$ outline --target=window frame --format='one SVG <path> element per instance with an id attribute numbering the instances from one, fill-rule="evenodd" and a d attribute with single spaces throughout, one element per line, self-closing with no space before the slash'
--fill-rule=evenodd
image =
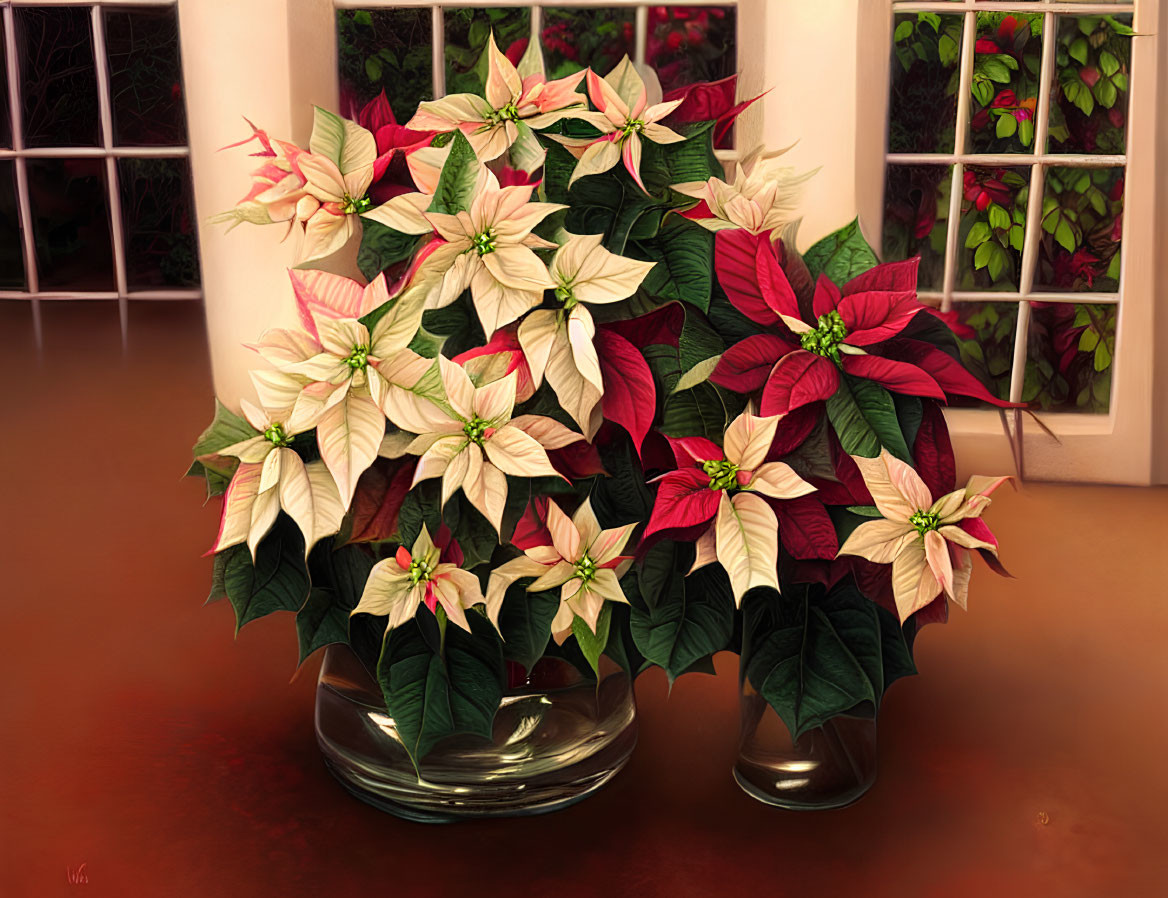
<path id="1" fill-rule="evenodd" d="M 1164 465 L 1155 447 L 1154 368 L 1156 282 L 1154 260 L 1160 214 L 1156 208 L 1157 185 L 1165 178 L 1164 165 L 1158 161 L 1157 98 L 1161 49 L 1160 24 L 1167 20 L 1163 0 L 1137 0 L 1133 3 L 1054 2 L 1013 3 L 1002 0 L 946 0 L 942 2 L 858 2 L 859 31 L 856 95 L 856 199 L 863 229 L 874 246 L 880 247 L 883 218 L 892 40 L 895 12 L 926 11 L 964 14 L 967 40 L 977 12 L 993 11 L 1040 12 L 1046 15 L 1044 32 L 1049 32 L 1053 16 L 1131 13 L 1137 36 L 1133 37 L 1129 96 L 1124 223 L 1118 315 L 1110 408 L 1106 414 L 1058 412 L 1038 413 L 1041 426 L 1026 413 L 954 409 L 945 412 L 963 469 L 996 470 L 1015 468 L 1028 479 L 1143 484 L 1159 481 Z M 1018 164 L 1031 166 L 1032 174 L 1058 162 L 1063 154 L 1038 153 L 1018 158 Z M 1020 387 L 1019 371 L 1026 363 L 1024 330 L 1016 331 L 1014 390 Z M 1018 293 L 990 296 L 994 301 L 1020 299 L 1019 320 L 1029 314 L 1029 280 Z M 1039 301 L 1098 302 L 1098 294 L 1041 294 Z M 1028 227 L 1023 257 L 1032 264 L 1040 234 Z M 1044 73 L 1052 73 L 1053 41 L 1044 41 Z M 1042 191 L 1031 190 L 1030 203 L 1041 208 Z M 962 64 L 967 73 L 973 57 L 963 46 Z M 959 94 L 959 109 L 968 109 L 968 99 Z M 955 227 L 950 228 L 949 245 L 956 241 Z M 1045 132 L 1045 115 L 1036 124 Z M 959 112 L 958 127 L 968 120 Z"/>
<path id="2" fill-rule="evenodd" d="M 31 302 L 34 336 L 38 348 L 43 348 L 42 301 L 81 300 L 117 301 L 123 346 L 128 341 L 128 305 L 130 300 L 200 300 L 203 296 L 202 287 L 137 290 L 129 290 L 118 162 L 122 158 L 154 159 L 167 158 L 187 159 L 190 154 L 189 122 L 187 144 L 178 146 L 139 146 L 115 144 L 109 64 L 105 36 L 104 10 L 176 6 L 179 0 L 0 0 L 0 15 L 3 19 L 12 148 L 0 148 L 0 160 L 14 161 L 18 222 L 21 234 L 26 290 L 0 290 L 0 300 L 25 300 Z M 100 146 L 29 148 L 24 145 L 20 68 L 14 25 L 16 7 L 68 7 L 90 7 L 99 119 Z M 115 281 L 115 290 L 40 290 L 27 171 L 27 159 L 72 159 L 95 158 L 104 160 L 111 250 Z"/>

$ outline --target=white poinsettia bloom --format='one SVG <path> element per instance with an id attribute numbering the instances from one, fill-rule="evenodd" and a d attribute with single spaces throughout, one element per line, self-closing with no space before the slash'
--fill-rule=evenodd
<path id="1" fill-rule="evenodd" d="M 500 327 L 515 320 L 542 300 L 544 290 L 554 285 L 546 266 L 532 250 L 538 248 L 553 249 L 557 246 L 534 235 L 531 230 L 550 214 L 567 207 L 559 204 L 530 202 L 534 184 L 500 188 L 495 175 L 482 169 L 468 208 L 455 214 L 425 213 L 426 219 L 446 243 L 433 251 L 422 264 L 420 270 L 423 276 L 441 275 L 441 287 L 430 296 L 429 308 L 446 306 L 469 288 L 484 331 L 488 338 Z"/>
<path id="2" fill-rule="evenodd" d="M 502 155 L 520 138 L 523 128 L 546 128 L 562 118 L 568 109 L 583 107 L 585 97 L 575 91 L 584 73 L 578 73 L 549 82 L 538 72 L 522 77 L 517 69 L 497 47 L 492 32 L 487 49 L 487 75 L 483 97 L 468 93 L 449 95 L 441 99 L 422 103 L 406 126 L 412 129 L 447 132 L 457 128 L 463 132 L 480 160 L 486 163 Z"/>
<path id="3" fill-rule="evenodd" d="M 533 310 L 520 323 L 517 336 L 537 387 L 546 377 L 564 409 L 575 420 L 590 441 L 601 424 L 599 402 L 603 394 L 603 384 L 598 356 L 594 344 L 595 324 L 587 305 L 617 302 L 633 295 L 655 263 L 638 261 L 612 253 L 601 245 L 602 235 L 569 235 L 567 242 L 557 251 L 549 267 L 559 308 Z"/>
<path id="4" fill-rule="evenodd" d="M 478 578 L 469 571 L 461 569 L 458 565 L 440 560 L 440 554 L 424 524 L 410 551 L 400 546 L 394 556 L 380 561 L 372 568 L 359 601 L 350 616 L 363 613 L 388 617 L 386 632 L 401 625 L 414 617 L 420 605 L 424 605 L 435 614 L 440 605 L 447 618 L 458 626 L 471 632 L 464 610 L 484 601 Z"/>
<path id="5" fill-rule="evenodd" d="M 385 431 L 385 413 L 381 410 L 391 384 L 410 390 L 434 363 L 407 348 L 418 331 L 427 287 L 423 285 L 404 292 L 379 319 L 371 331 L 355 317 L 333 317 L 344 313 L 333 307 L 322 309 L 309 303 L 308 310 L 315 332 L 278 330 L 266 332 L 255 349 L 279 371 L 298 377 L 303 385 L 294 402 L 294 415 L 316 428 L 321 457 L 335 479 L 346 506 L 350 503 L 359 475 L 373 462 Z M 336 303 L 343 294 L 340 290 L 320 295 L 321 304 L 329 297 Z"/>
<path id="6" fill-rule="evenodd" d="M 778 519 L 773 509 L 762 497 L 793 499 L 815 491 L 815 487 L 805 481 L 785 462 L 766 462 L 781 416 L 757 417 L 747 411 L 734 420 L 725 431 L 722 459 L 694 458 L 695 463 L 708 478 L 708 489 L 720 492 L 713 523 L 697 541 L 695 562 L 691 571 L 714 561 L 719 562 L 728 574 L 737 606 L 750 589 L 763 586 L 779 590 L 777 571 L 778 555 Z"/>
<path id="7" fill-rule="evenodd" d="M 445 504 L 459 487 L 477 510 L 500 532 L 508 488 L 506 477 L 561 477 L 550 462 L 546 452 L 582 439 L 581 435 L 546 417 L 527 415 L 512 419 L 516 396 L 517 373 L 477 387 L 462 367 L 444 357 L 439 357 L 440 373 L 447 400 L 442 406 L 400 388 L 390 387 L 385 412 L 395 425 L 416 436 L 399 451 L 419 457 L 412 486 L 426 479 L 442 477 L 441 504 Z"/>
<path id="8" fill-rule="evenodd" d="M 690 182 L 672 185 L 672 189 L 705 202 L 712 217 L 694 217 L 697 223 L 713 231 L 729 228 L 742 228 L 755 235 L 782 228 L 796 220 L 802 186 L 816 171 L 798 173 L 795 168 L 780 164 L 777 159 L 784 151 L 773 153 L 754 152 L 738 164 L 732 185 L 714 176 L 705 182 Z"/>
<path id="9" fill-rule="evenodd" d="M 253 127 L 253 139 L 258 139 L 263 150 L 258 154 L 271 160 L 253 174 L 254 188 L 235 208 L 215 217 L 212 221 L 267 223 L 279 221 L 304 224 L 304 239 L 300 252 L 300 265 L 326 257 L 337 251 L 361 230 L 357 216 L 369 208 L 370 202 L 366 194 L 374 175 L 374 164 L 377 158 L 376 142 L 373 133 L 317 106 L 308 152 L 287 142 L 270 140 L 264 132 Z"/>
<path id="10" fill-rule="evenodd" d="M 595 634 L 599 616 L 606 601 L 628 603 L 619 581 L 632 563 L 632 557 L 622 555 L 635 527 L 636 523 L 602 530 L 588 500 L 586 500 L 569 519 L 554 501 L 548 503 L 547 523 L 553 545 L 530 547 L 524 554 L 501 565 L 492 572 L 487 591 L 486 606 L 489 618 L 496 623 L 507 588 L 518 579 L 529 577 L 537 578 L 525 588 L 531 592 L 560 588 L 561 604 L 550 628 L 558 638 L 570 629 L 574 617 L 580 616 Z"/>
<path id="11" fill-rule="evenodd" d="M 839 555 L 856 555 L 878 564 L 891 563 L 894 598 L 901 623 L 943 593 L 965 609 L 971 568 L 969 549 L 978 549 L 997 554 L 997 545 L 975 534 L 990 535 L 983 525 L 972 532 L 961 522 L 979 519 L 991 500 L 989 495 L 1009 477 L 972 476 L 966 486 L 934 501 L 927 486 L 911 466 L 883 450 L 878 458 L 853 457 L 883 519 L 865 522 L 855 529 L 840 549 Z"/>
<path id="12" fill-rule="evenodd" d="M 597 128 L 602 134 L 596 138 L 572 138 L 550 135 L 570 150 L 578 161 L 569 183 L 583 177 L 608 171 L 620 162 L 641 188 L 645 190 L 639 170 L 642 153 L 642 139 L 658 144 L 669 144 L 684 141 L 685 137 L 659 123 L 682 103 L 681 99 L 649 105 L 647 86 L 626 55 L 609 74 L 601 78 L 589 69 L 586 80 L 589 97 L 597 111 L 570 111 L 569 117 L 585 121 Z"/>
<path id="13" fill-rule="evenodd" d="M 293 408 L 302 385 L 294 378 L 270 370 L 250 373 L 261 402 L 259 408 L 246 400 L 241 403 L 245 418 L 260 434 L 220 450 L 218 454 L 240 458 L 240 464 L 225 494 L 220 528 L 213 551 L 217 552 L 246 541 L 254 562 L 257 545 L 270 530 L 281 508 L 294 520 L 304 535 L 306 555 L 320 538 L 338 532 L 346 507 L 332 477 L 322 462 L 314 461 L 306 465 L 290 445 L 299 434 L 311 429 L 312 423 Z"/>

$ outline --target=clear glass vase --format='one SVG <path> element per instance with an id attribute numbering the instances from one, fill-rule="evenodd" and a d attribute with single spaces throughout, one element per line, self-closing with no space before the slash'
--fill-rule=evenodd
<path id="1" fill-rule="evenodd" d="M 877 771 L 876 720 L 869 718 L 840 716 L 804 733 L 796 741 L 773 707 L 743 678 L 741 697 L 741 725 L 738 755 L 733 770 L 735 780 L 747 794 L 764 803 L 792 810 L 823 810 L 843 807 L 858 800 L 875 782 Z"/>
<path id="2" fill-rule="evenodd" d="M 636 706 L 629 676 L 602 656 L 599 681 L 584 678 L 566 661 L 545 657 L 527 676 L 518 668 L 495 716 L 491 741 L 472 736 L 452 736 L 442 741 L 420 761 L 420 777 L 411 762 L 386 711 L 378 685 L 347 645 L 328 646 L 318 680 L 315 721 L 317 738 L 329 770 L 355 797 L 397 816 L 421 822 L 445 822 L 463 818 L 532 815 L 569 806 L 604 786 L 627 763 L 637 740 Z"/>

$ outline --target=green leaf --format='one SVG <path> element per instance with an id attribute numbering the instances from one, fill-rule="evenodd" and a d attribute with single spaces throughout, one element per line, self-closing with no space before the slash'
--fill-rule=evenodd
<path id="1" fill-rule="evenodd" d="M 364 66 L 368 80 L 375 83 L 380 80 L 382 73 L 382 66 L 380 60 L 376 57 L 367 57 Z"/>
<path id="2" fill-rule="evenodd" d="M 1011 218 L 1008 212 L 1001 206 L 993 202 L 988 208 L 988 217 L 990 227 L 1003 230 L 1008 230 L 1011 225 Z M 982 222 L 976 222 L 970 233 L 972 234 L 974 229 Z M 967 238 L 966 247 L 971 246 Z M 986 238 L 988 239 L 990 235 L 987 231 Z"/>
<path id="3" fill-rule="evenodd" d="M 998 115 L 995 132 L 998 138 L 1006 138 L 1014 135 L 1017 129 L 1017 121 L 1013 115 L 1009 113 Z"/>
<path id="4" fill-rule="evenodd" d="M 846 580 L 825 595 L 816 587 L 795 587 L 782 596 L 752 597 L 757 602 L 769 601 L 776 608 L 772 614 L 752 614 L 756 622 L 749 638 L 749 653 L 744 659 L 748 680 L 782 718 L 794 739 L 840 715 L 874 716 L 887 686 L 897 677 L 915 672 L 907 645 L 893 616 L 862 595 L 852 582 Z"/>
<path id="5" fill-rule="evenodd" d="M 845 451 L 852 455 L 867 457 L 878 457 L 882 446 L 894 455 L 911 464 L 912 458 L 899 424 L 893 399 L 889 392 L 874 382 L 842 374 L 840 388 L 826 403 L 828 417 Z"/>
<path id="6" fill-rule="evenodd" d="M 459 131 L 454 131 L 449 154 L 443 166 L 432 202 L 427 211 L 452 215 L 469 209 L 470 201 L 479 171 L 479 164 L 474 151 L 464 135 Z"/>
<path id="7" fill-rule="evenodd" d="M 708 565 L 685 578 L 682 571 L 672 569 L 669 573 L 667 588 L 663 588 L 654 606 L 644 609 L 632 608 L 630 623 L 633 637 L 639 650 L 650 661 L 664 669 L 671 682 L 702 659 L 710 656 L 726 647 L 733 633 L 735 607 L 728 579 L 719 565 Z"/>
<path id="8" fill-rule="evenodd" d="M 503 641 L 504 658 L 520 664 L 529 671 L 544 654 L 551 635 L 550 626 L 561 604 L 559 591 L 529 592 L 520 584 L 513 584 L 506 593 L 499 617 L 499 628 Z"/>
<path id="9" fill-rule="evenodd" d="M 1068 48 L 1068 52 L 1071 57 L 1082 65 L 1086 65 L 1089 52 L 1089 47 L 1086 38 L 1081 36 L 1075 39 Z"/>
<path id="10" fill-rule="evenodd" d="M 984 244 L 991 248 L 986 268 L 992 280 L 996 282 L 1002 275 L 1007 261 L 1007 257 L 1005 251 L 997 242 Z"/>
<path id="11" fill-rule="evenodd" d="M 1058 243 L 1068 251 L 1073 252 L 1077 247 L 1077 240 L 1075 232 L 1073 228 L 1067 220 L 1064 218 L 1058 221 L 1055 230 L 1055 237 Z"/>
<path id="12" fill-rule="evenodd" d="M 876 518 L 884 517 L 875 505 L 861 505 L 859 506 L 848 506 L 847 510 L 852 513 L 863 517 Z"/>
<path id="13" fill-rule="evenodd" d="M 813 280 L 822 273 L 839 286 L 879 264 L 876 255 L 864 238 L 857 218 L 849 224 L 824 238 L 809 248 L 803 257 Z"/>
<path id="14" fill-rule="evenodd" d="M 1034 130 L 1035 128 L 1033 119 L 1026 119 L 1018 123 L 1018 137 L 1023 146 L 1028 147 L 1032 145 L 1034 137 Z"/>
<path id="15" fill-rule="evenodd" d="M 1000 56 L 996 56 L 985 59 L 981 64 L 982 72 L 992 81 L 1005 84 L 1011 81 L 1010 69 Z"/>
<path id="16" fill-rule="evenodd" d="M 456 734 L 468 734 L 490 739 L 493 719 L 503 693 L 504 671 L 502 647 L 493 627 L 477 612 L 466 616 L 473 630 L 469 634 L 456 625 L 447 625 L 442 655 L 435 653 L 416 619 L 393 629 L 387 634 L 377 666 L 377 676 L 389 714 L 393 719 L 399 736 L 416 767 L 441 739 Z M 429 615 L 425 609 L 419 609 L 418 615 Z"/>
<path id="17" fill-rule="evenodd" d="M 1110 108 L 1114 106 L 1118 93 L 1115 86 L 1110 79 L 1105 78 L 1101 78 L 1096 84 L 1093 90 L 1095 98 L 1103 108 Z"/>
<path id="18" fill-rule="evenodd" d="M 608 642 L 612 613 L 611 603 L 605 602 L 597 619 L 595 632 L 591 629 L 586 621 L 578 615 L 574 616 L 572 623 L 572 633 L 575 638 L 580 649 L 595 675 L 598 676 L 599 658 Z"/>
<path id="19" fill-rule="evenodd" d="M 1120 68 L 1120 62 L 1113 54 L 1106 50 L 1102 50 L 1099 56 L 1099 61 L 1100 67 L 1104 75 L 1109 77 L 1115 74 Z"/>
<path id="20" fill-rule="evenodd" d="M 693 436 L 702 436 L 715 441 L 720 441 L 728 424 L 742 410 L 746 397 L 725 391 L 708 382 L 700 383 L 694 388 L 670 395 L 665 400 L 660 429 L 664 434 L 674 437 Z"/>
<path id="21" fill-rule="evenodd" d="M 230 410 L 215 398 L 215 414 L 212 422 L 200 435 L 192 448 L 192 455 L 197 459 L 203 456 L 212 455 L 229 446 L 253 438 L 259 434 L 248 421 Z"/>
<path id="22" fill-rule="evenodd" d="M 358 268 L 367 281 L 371 281 L 379 274 L 393 266 L 410 258 L 418 247 L 421 238 L 417 235 L 402 234 L 376 221 L 362 217 L 362 234 L 357 259 Z"/>
<path id="23" fill-rule="evenodd" d="M 299 660 L 302 664 L 313 652 L 327 645 L 348 642 L 349 630 L 349 609 L 343 606 L 337 599 L 333 590 L 323 587 L 313 587 L 307 600 L 296 614 L 296 625 L 299 649 Z"/>
<path id="24" fill-rule="evenodd" d="M 690 389 L 708 380 L 721 358 L 721 354 L 705 359 L 691 368 L 682 375 L 674 388 L 675 393 Z"/>
<path id="25" fill-rule="evenodd" d="M 670 216 L 660 230 L 655 240 L 637 242 L 647 260 L 656 260 L 657 264 L 644 279 L 641 287 L 648 295 L 663 301 L 682 301 L 695 306 L 704 312 L 709 308 L 713 274 L 714 233 L 680 216 Z"/>
<path id="26" fill-rule="evenodd" d="M 334 162 L 343 176 L 363 166 L 372 164 L 376 157 L 376 145 L 372 134 L 355 123 L 344 119 L 321 107 L 315 105 L 313 129 L 308 147 L 312 153 L 322 155 Z"/>
<path id="27" fill-rule="evenodd" d="M 914 26 L 911 20 L 902 20 L 897 26 L 894 33 L 894 41 L 899 42 L 912 36 L 914 32 Z"/>
<path id="28" fill-rule="evenodd" d="M 299 529 L 287 515 L 281 513 L 271 530 L 258 546 L 254 566 L 246 545 L 235 546 L 223 551 L 229 554 L 223 572 L 223 583 L 227 596 L 235 611 L 237 623 L 236 631 L 252 621 L 276 611 L 298 611 L 308 597 L 310 584 L 304 557 L 304 541 Z"/>
<path id="29" fill-rule="evenodd" d="M 989 239 L 992 235 L 990 225 L 984 221 L 978 220 L 973 223 L 965 239 L 965 248 L 974 248 L 979 246 Z M 995 207 L 991 206 L 991 210 Z"/>

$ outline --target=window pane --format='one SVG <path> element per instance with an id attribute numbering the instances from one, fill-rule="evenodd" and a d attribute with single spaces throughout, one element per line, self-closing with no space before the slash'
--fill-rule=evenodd
<path id="1" fill-rule="evenodd" d="M 1035 279 L 1036 288 L 1062 291 L 1117 292 L 1119 287 L 1124 179 L 1124 168 L 1083 169 L 1053 168 L 1046 171 L 1039 263 Z"/>
<path id="2" fill-rule="evenodd" d="M 70 146 L 96 146 L 100 144 L 97 92 L 89 7 L 57 7 L 53 8 L 15 8 L 16 43 L 20 53 L 21 93 L 25 145 L 31 147 Z"/>
<path id="3" fill-rule="evenodd" d="M 1042 14 L 985 13 L 977 15 L 977 32 L 971 88 L 970 152 L 1015 153 L 1033 151 L 1038 87 L 1040 77 Z"/>
<path id="4" fill-rule="evenodd" d="M 1110 154 L 1125 153 L 1131 39 L 1130 16 L 1094 16 L 1090 17 L 1061 17 L 1059 21 L 1056 74 L 1051 103 L 1049 148 L 1051 152 Z"/>
<path id="5" fill-rule="evenodd" d="M 28 159 L 27 165 L 32 216 L 40 285 L 42 289 L 85 290 L 111 290 L 115 287 L 110 239 L 104 159 Z"/>
<path id="6" fill-rule="evenodd" d="M 1022 399 L 1038 409 L 1059 411 L 1107 413 L 1110 407 L 1111 369 L 1115 345 L 1117 307 L 1112 304 L 1033 303 L 1028 336 L 1026 375 Z"/>
<path id="7" fill-rule="evenodd" d="M 354 120 L 357 110 L 384 91 L 399 124 L 403 124 L 412 116 L 421 101 L 433 99 L 432 68 L 432 21 L 430 8 L 399 8 L 372 10 L 339 10 L 337 14 L 338 65 L 340 85 L 340 110 Z"/>
<path id="8" fill-rule="evenodd" d="M 895 23 L 890 98 L 889 152 L 950 153 L 954 147 L 962 22 L 962 16 L 930 13 L 897 14 Z"/>
<path id="9" fill-rule="evenodd" d="M 921 258 L 918 283 L 919 289 L 939 289 L 943 288 L 945 247 L 952 180 L 952 166 L 932 165 L 888 165 L 886 174 L 883 240 L 883 260 L 888 261 L 902 260 L 919 254 Z"/>
<path id="10" fill-rule="evenodd" d="M 530 39 L 530 9 L 525 7 L 490 8 L 444 7 L 446 86 L 447 94 L 468 92 L 482 94 L 487 62 L 484 53 L 492 32 L 498 48 L 516 65 L 526 50 Z"/>
<path id="11" fill-rule="evenodd" d="M 964 171 L 963 186 L 962 217 L 960 225 L 957 282 L 958 289 L 1000 290 L 1015 291 L 1020 288 L 1020 273 L 1028 190 L 1029 168 L 993 168 L 969 167 Z"/>
<path id="12" fill-rule="evenodd" d="M 626 55 L 633 57 L 635 48 L 635 16 L 633 7 L 586 7 L 558 8 L 548 7 L 543 10 L 541 37 L 547 74 L 550 79 L 560 78 L 587 67 L 604 76 Z"/>
<path id="13" fill-rule="evenodd" d="M 649 8 L 646 41 L 646 61 L 657 73 L 665 92 L 694 83 L 719 80 L 737 73 L 736 38 L 736 9 L 732 7 L 657 6 Z"/>
<path id="14" fill-rule="evenodd" d="M 136 290 L 164 287 L 191 287 L 199 284 L 198 254 L 193 225 L 189 167 L 186 159 L 120 159 L 118 165 L 125 243 L 128 289 Z"/>
<path id="15" fill-rule="evenodd" d="M 11 289 L 22 290 L 26 288 L 23 266 L 23 247 L 20 230 L 15 185 L 15 163 L 11 160 L 0 160 L 0 289 Z"/>
<path id="16" fill-rule="evenodd" d="M 0 18 L 0 148 L 12 148 L 11 120 L 9 108 L 5 27 L 3 18 Z"/>
<path id="17" fill-rule="evenodd" d="M 966 368 L 980 380 L 990 393 L 1000 399 L 1007 400 L 1009 396 L 1019 306 L 1012 302 L 956 302 L 949 313 L 938 313 L 953 329 L 958 339 L 962 361 Z M 950 404 L 955 406 L 990 408 L 989 404 L 967 397 L 953 396 Z"/>
<path id="18" fill-rule="evenodd" d="M 177 15 L 174 7 L 146 8 L 105 10 L 105 34 L 110 75 L 114 138 L 115 144 L 127 146 L 179 146 L 187 143 L 185 112 L 181 80 Z"/>

